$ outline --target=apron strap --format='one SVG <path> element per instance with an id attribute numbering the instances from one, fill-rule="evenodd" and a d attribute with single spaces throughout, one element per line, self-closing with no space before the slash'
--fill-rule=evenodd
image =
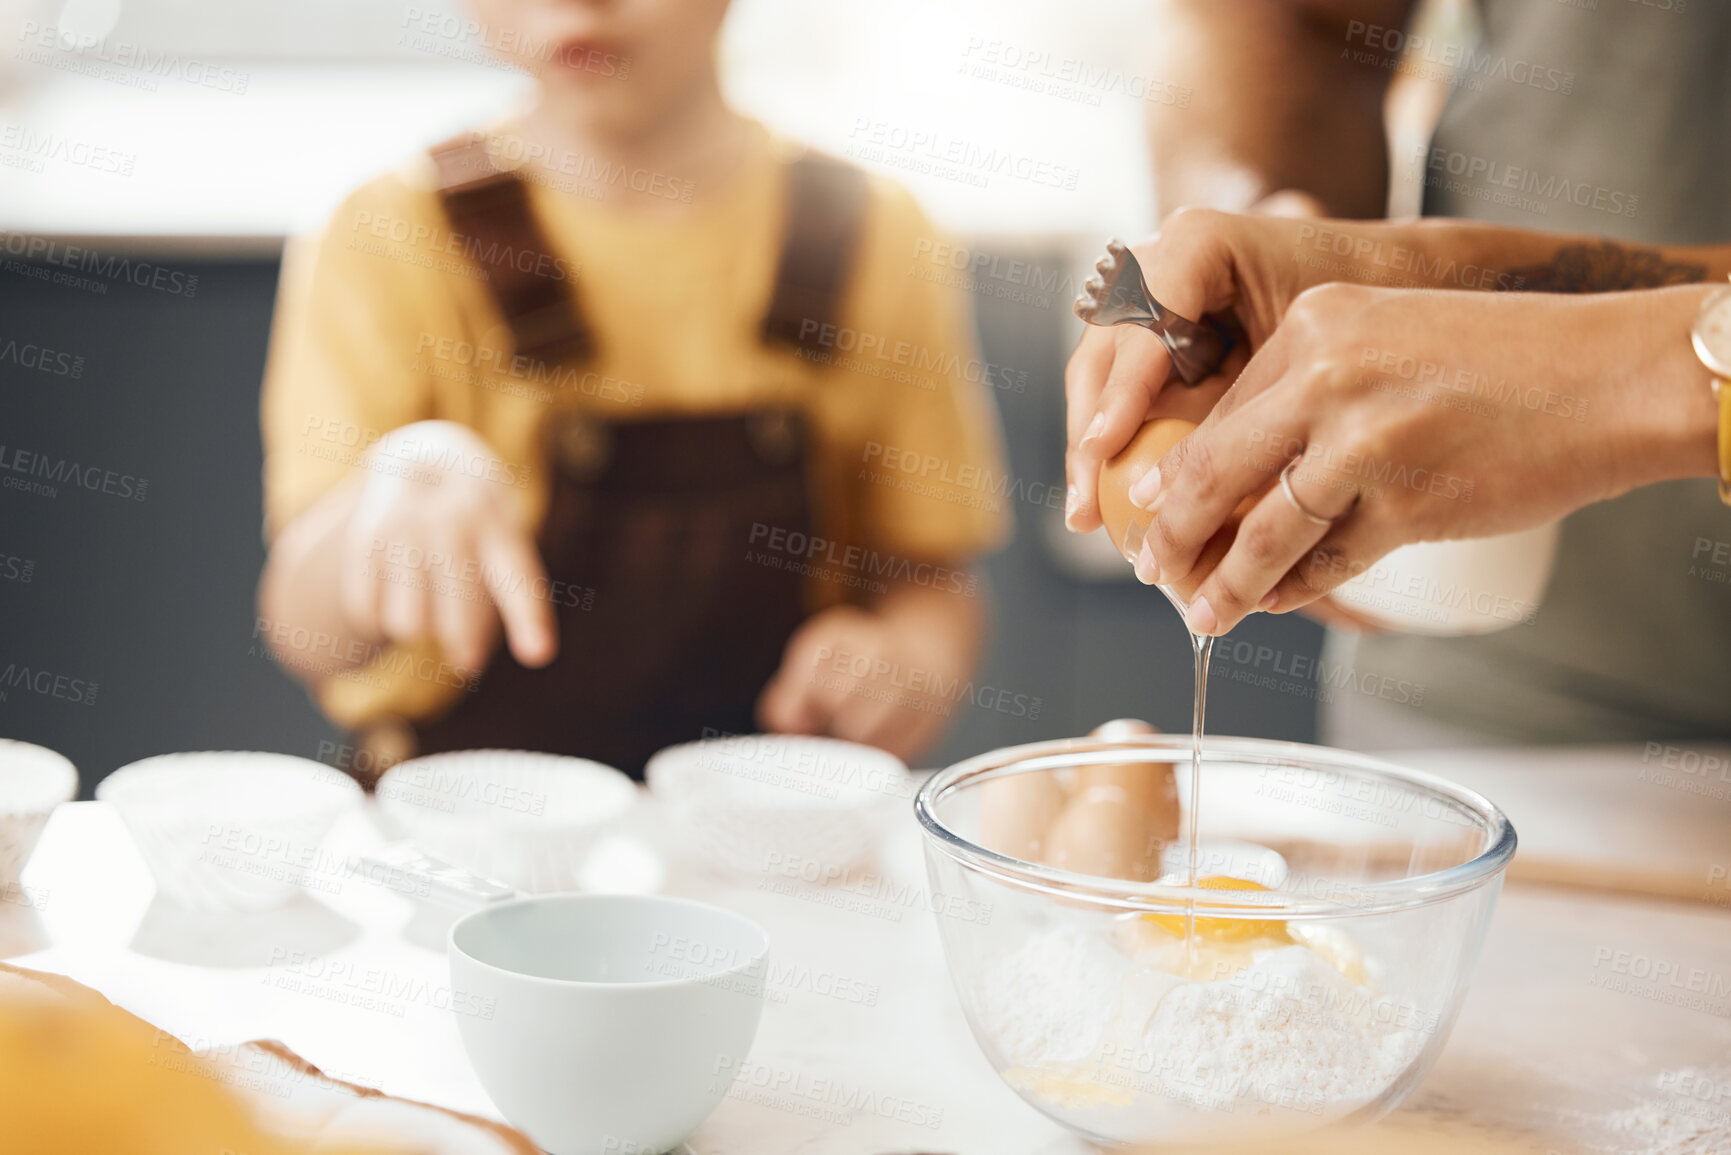
<path id="1" fill-rule="evenodd" d="M 466 238 L 466 249 L 486 274 L 493 296 L 513 335 L 516 353 L 547 362 L 588 357 L 594 353 L 594 338 L 584 319 L 574 283 L 535 272 L 540 257 L 551 252 L 529 206 L 526 185 L 513 173 L 493 164 L 485 134 L 471 131 L 434 146 L 431 153 L 437 172 L 439 197 L 454 228 Z M 775 284 L 761 328 L 762 340 L 818 351 L 822 329 L 836 320 L 864 220 L 869 188 L 862 169 L 809 150 L 787 165 L 788 205 Z"/>
<path id="2" fill-rule="evenodd" d="M 868 192 L 866 174 L 854 165 L 808 150 L 788 166 L 788 205 L 781 252 L 772 299 L 762 325 L 763 340 L 784 342 L 812 352 L 819 351 L 821 330 L 836 320 L 864 221 Z"/>
<path id="3" fill-rule="evenodd" d="M 512 334 L 516 353 L 548 363 L 586 357 L 593 353 L 593 340 L 577 302 L 575 288 L 568 280 L 536 271 L 551 260 L 551 251 L 529 206 L 526 185 L 509 171 L 499 169 L 492 160 L 485 134 L 471 131 L 441 143 L 430 150 L 438 178 L 438 191 L 453 228 L 465 237 L 465 248 L 485 273 L 494 298 Z"/>

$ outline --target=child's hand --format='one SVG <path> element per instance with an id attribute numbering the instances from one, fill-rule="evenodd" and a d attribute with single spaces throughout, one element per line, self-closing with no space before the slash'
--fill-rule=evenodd
<path id="1" fill-rule="evenodd" d="M 369 451 L 361 493 L 342 535 L 340 598 L 343 615 L 358 633 L 409 644 L 431 634 L 451 663 L 476 670 L 486 664 L 501 620 L 511 652 L 524 666 L 544 666 L 556 653 L 557 639 L 546 574 L 533 539 L 523 526 L 508 490 L 510 474 L 491 447 L 468 427 L 449 421 L 421 421 L 392 430 Z"/>
<path id="2" fill-rule="evenodd" d="M 971 656 L 929 631 L 917 629 L 893 612 L 869 612 L 851 605 L 820 612 L 801 626 L 790 639 L 781 666 L 758 700 L 758 721 L 769 731 L 824 735 L 876 746 L 907 760 L 924 750 L 944 727 L 971 666 Z"/>

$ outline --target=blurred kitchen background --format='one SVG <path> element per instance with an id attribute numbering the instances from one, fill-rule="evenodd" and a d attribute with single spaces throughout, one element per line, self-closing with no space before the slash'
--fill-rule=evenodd
<path id="1" fill-rule="evenodd" d="M 0 444 L 143 480 L 143 500 L 61 486 L 56 497 L 0 489 L 0 672 L 0 734 L 60 749 L 80 767 L 84 794 L 119 764 L 160 751 L 256 747 L 327 759 L 340 739 L 254 636 L 253 591 L 262 562 L 258 396 L 283 238 L 315 227 L 347 189 L 431 143 L 507 108 L 527 81 L 489 58 L 456 0 L 0 0 L 0 336 L 66 353 L 77 372 L 45 373 L 0 358 Z M 1079 331 L 1068 304 L 1107 236 L 1146 232 L 1153 224 L 1142 121 L 1146 100 L 1185 100 L 1143 59 L 1156 31 L 1138 0 L 1070 4 L 968 0 L 735 0 L 724 44 L 725 75 L 735 102 L 776 129 L 900 178 L 962 247 L 932 269 L 970 275 L 984 358 L 1026 381 L 1025 391 L 995 390 L 1021 499 L 1014 543 L 988 562 L 996 624 L 977 705 L 962 702 L 934 766 L 999 745 L 1080 733 L 1113 716 L 1142 716 L 1165 730 L 1189 726 L 1192 653 L 1176 613 L 1102 547 L 1062 533 L 1062 367 Z M 1211 732 L 1311 740 L 1318 695 L 1355 692 L 1318 675 L 1321 629 L 1303 618 L 1255 616 L 1224 643 L 1210 687 Z M 981 187 L 920 169 L 923 153 L 956 141 L 1034 158 L 1071 188 L 995 174 Z M 910 145 L 862 155 L 861 138 L 876 124 Z M 65 278 L 68 244 L 100 254 L 93 267 Z"/>

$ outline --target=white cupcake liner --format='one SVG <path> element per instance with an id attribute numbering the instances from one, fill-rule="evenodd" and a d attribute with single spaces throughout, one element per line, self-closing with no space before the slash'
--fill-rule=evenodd
<path id="1" fill-rule="evenodd" d="M 267 909 L 287 902 L 309 884 L 337 872 L 339 866 L 321 859 L 320 845 L 339 814 L 360 802 L 361 790 L 351 778 L 321 763 L 289 755 L 243 751 L 200 751 L 157 755 L 120 768 L 97 785 L 96 798 L 114 806 L 136 842 L 163 896 L 190 910 L 213 913 Z"/>
<path id="2" fill-rule="evenodd" d="M 382 776 L 377 787 L 377 815 L 388 836 L 410 839 L 427 854 L 529 893 L 576 890 L 583 861 L 601 833 L 636 804 L 638 789 L 626 775 L 611 767 L 585 759 L 528 751 L 487 749 L 433 754 L 399 763 Z"/>
<path id="3" fill-rule="evenodd" d="M 811 864 L 815 878 L 832 880 L 867 858 L 894 806 L 909 804 L 917 784 L 900 759 L 878 748 L 828 738 L 772 734 L 731 736 L 670 747 L 652 757 L 646 771 L 651 791 L 666 809 L 681 846 L 697 863 L 733 878 L 760 878 L 772 869 Z"/>
<path id="4" fill-rule="evenodd" d="M 64 756 L 48 748 L 21 741 L 0 738 L 0 901 L 18 886 L 21 875 L 54 808 L 76 796 L 79 778 L 74 765 Z"/>

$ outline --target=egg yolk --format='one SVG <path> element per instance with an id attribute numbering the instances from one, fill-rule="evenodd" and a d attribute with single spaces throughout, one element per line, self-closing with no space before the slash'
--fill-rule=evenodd
<path id="1" fill-rule="evenodd" d="M 1256 939 L 1270 939 L 1288 943 L 1293 942 L 1283 921 L 1275 920 L 1213 917 L 1198 915 L 1194 917 L 1194 934 L 1199 939 L 1220 942 L 1238 942 Z M 1222 876 L 1209 876 L 1197 880 L 1196 887 L 1205 889 L 1267 892 L 1271 889 L 1251 881 Z M 1161 927 L 1181 939 L 1185 933 L 1185 915 L 1149 913 L 1142 915 L 1143 919 Z"/>

